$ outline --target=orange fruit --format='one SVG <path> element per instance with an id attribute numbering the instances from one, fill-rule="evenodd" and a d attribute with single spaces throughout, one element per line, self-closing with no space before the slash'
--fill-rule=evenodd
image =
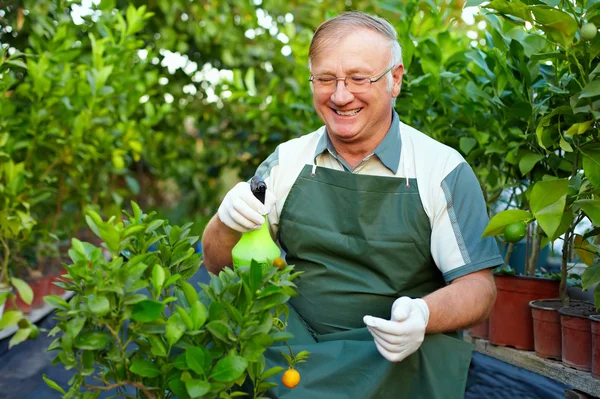
<path id="1" fill-rule="evenodd" d="M 294 369 L 290 368 L 283 374 L 282 381 L 285 387 L 290 388 L 290 389 L 295 387 L 299 384 L 300 380 L 300 375 L 298 371 Z"/>
<path id="2" fill-rule="evenodd" d="M 527 227 L 526 222 L 520 221 L 506 225 L 504 231 L 504 240 L 511 243 L 516 243 L 522 240 L 526 236 Z"/>
<path id="3" fill-rule="evenodd" d="M 280 256 L 273 261 L 273 266 L 279 269 L 279 270 L 283 270 L 285 268 L 286 264 L 286 263 Z"/>

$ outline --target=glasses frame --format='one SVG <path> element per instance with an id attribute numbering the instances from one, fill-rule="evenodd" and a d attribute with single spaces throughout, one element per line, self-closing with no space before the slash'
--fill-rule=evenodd
<path id="1" fill-rule="evenodd" d="M 369 84 L 367 89 L 363 92 L 355 93 L 348 89 L 347 79 L 358 76 L 356 75 L 352 75 L 341 78 L 339 78 L 333 75 L 311 75 L 308 80 L 310 82 L 314 85 L 314 79 L 323 76 L 333 76 L 335 79 L 335 83 L 332 93 L 337 90 L 338 82 L 343 79 L 344 83 L 344 87 L 350 92 L 354 94 L 361 94 L 369 91 L 372 84 L 378 81 L 394 68 L 394 65 L 392 65 L 378 77 L 374 78 L 364 77 L 368 78 Z"/>

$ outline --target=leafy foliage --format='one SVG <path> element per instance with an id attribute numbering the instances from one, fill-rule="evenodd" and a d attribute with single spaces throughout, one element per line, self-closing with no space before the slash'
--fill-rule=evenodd
<path id="1" fill-rule="evenodd" d="M 211 275 L 210 284 L 202 284 L 199 292 L 187 281 L 200 267 L 200 255 L 195 253 L 192 246 L 199 238 L 189 234 L 191 225 L 173 226 L 151 214 L 145 214 L 132 202 L 133 213 L 123 223 L 112 218 L 105 222 L 93 211 L 88 211 L 87 222 L 91 229 L 102 238 L 104 250 L 89 243 L 73 239 L 69 254 L 73 263 L 67 266 L 67 274 L 60 285 L 76 294 L 68 303 L 56 296 L 46 297 L 46 301 L 57 307 L 57 326 L 49 335 L 60 335 L 49 345 L 49 350 L 57 351 L 55 362 L 63 363 L 65 368 L 76 370 L 65 398 L 90 397 L 101 391 L 115 388 L 121 393 L 125 387 L 135 388 L 138 397 L 155 398 L 233 397 L 247 379 L 255 386 L 254 397 L 260 397 L 273 383 L 264 381 L 283 369 L 265 370 L 264 350 L 276 342 L 287 339 L 288 335 L 282 333 L 286 325 L 279 318 L 287 314 L 287 301 L 295 292 L 293 267 L 265 270 L 257 263 L 237 269 L 226 268 L 218 275 Z M 91 375 L 99 380 L 101 385 L 90 384 Z M 158 248 L 154 253 L 149 250 L 154 245 Z M 83 387 L 92 391 L 80 393 Z M 56 389 L 56 384 L 48 383 Z"/>

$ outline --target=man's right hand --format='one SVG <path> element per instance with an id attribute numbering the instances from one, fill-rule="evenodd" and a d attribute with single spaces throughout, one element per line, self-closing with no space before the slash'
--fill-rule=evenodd
<path id="1" fill-rule="evenodd" d="M 267 189 L 265 196 L 265 204 L 262 204 L 253 194 L 250 188 L 250 184 L 246 182 L 240 182 L 229 191 L 225 197 L 218 210 L 218 216 L 222 223 L 234 230 L 242 233 L 260 228 L 264 222 L 264 215 L 268 214 L 275 204 L 276 200 L 274 195 Z"/>

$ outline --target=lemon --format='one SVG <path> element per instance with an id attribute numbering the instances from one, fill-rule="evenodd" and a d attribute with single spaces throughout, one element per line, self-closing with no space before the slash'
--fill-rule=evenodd
<path id="1" fill-rule="evenodd" d="M 504 231 L 504 240 L 507 242 L 514 243 L 518 242 L 524 238 L 526 234 L 527 230 L 527 226 L 525 222 L 519 221 L 506 225 Z"/>
<path id="2" fill-rule="evenodd" d="M 589 41 L 594 39 L 597 33 L 597 28 L 594 23 L 588 22 L 581 27 L 580 34 L 582 40 Z"/>

